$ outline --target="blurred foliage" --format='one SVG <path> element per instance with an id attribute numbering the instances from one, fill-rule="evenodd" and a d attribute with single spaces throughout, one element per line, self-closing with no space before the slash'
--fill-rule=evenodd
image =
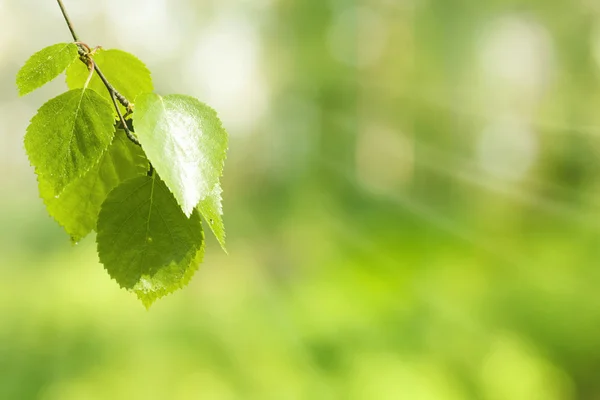
<path id="1" fill-rule="evenodd" d="M 97 262 L 92 239 L 72 248 L 29 189 L 13 190 L 3 195 L 0 228 L 0 399 L 132 399 L 275 399 L 542 400 L 600 398 L 600 297 L 595 289 L 600 281 L 598 215 L 600 131 L 599 97 L 600 9 L 593 1 L 502 0 L 354 1 L 289 0 L 249 2 L 233 1 L 174 2 L 172 13 L 183 33 L 229 15 L 224 10 L 239 10 L 229 26 L 233 33 L 243 20 L 258 30 L 261 84 L 268 88 L 268 107 L 258 120 L 234 126 L 224 184 L 229 256 L 221 255 L 213 239 L 203 265 L 189 287 L 145 312 L 131 294 L 117 289 Z M 172 72 L 182 59 L 192 62 L 195 33 L 155 77 L 159 89 L 176 85 L 183 75 Z M 242 63 L 246 41 L 230 59 L 213 52 L 218 67 L 228 71 Z M 259 116 L 258 95 L 251 90 L 229 122 L 247 110 Z M 191 93 L 202 99 L 204 86 L 189 82 Z M 14 18 L 23 22 L 28 16 L 13 5 Z M 19 178 L 35 187 L 28 169 Z M 17 71 L 16 60 L 1 74 Z M 231 75 L 214 87 L 231 85 Z"/>

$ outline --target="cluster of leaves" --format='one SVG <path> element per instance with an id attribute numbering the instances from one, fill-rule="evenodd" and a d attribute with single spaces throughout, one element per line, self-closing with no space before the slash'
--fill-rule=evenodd
<path id="1" fill-rule="evenodd" d="M 99 258 L 112 278 L 122 287 L 134 292 L 147 308 L 157 299 L 187 284 L 202 261 L 204 250 L 203 216 L 225 251 L 225 234 L 222 216 L 220 179 L 227 148 L 227 135 L 214 110 L 194 98 L 183 95 L 155 95 L 150 72 L 142 62 L 131 54 L 118 50 L 93 50 L 76 43 L 60 43 L 45 48 L 32 56 L 17 74 L 17 85 L 20 95 L 25 95 L 52 80 L 65 71 L 68 91 L 46 102 L 32 119 L 25 135 L 25 149 L 38 178 L 39 192 L 50 214 L 66 231 L 76 243 L 95 229 Z M 135 101 L 126 108 L 114 101 L 113 94 L 94 70 L 94 65 L 99 66 L 105 78 L 123 97 Z M 126 116 L 127 128 L 122 125 L 117 108 Z"/>

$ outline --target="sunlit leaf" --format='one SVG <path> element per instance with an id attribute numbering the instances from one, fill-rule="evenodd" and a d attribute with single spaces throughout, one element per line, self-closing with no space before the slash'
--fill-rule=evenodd
<path id="1" fill-rule="evenodd" d="M 113 142 L 97 164 L 84 175 L 66 186 L 60 196 L 55 196 L 49 184 L 42 177 L 38 177 L 40 194 L 46 205 L 48 213 L 64 228 L 74 242 L 78 242 L 95 228 L 101 206 L 110 191 L 124 181 L 139 176 L 145 175 L 148 168 L 148 163 L 141 149 L 126 138 L 124 132 L 120 131 L 115 136 Z"/>
<path id="2" fill-rule="evenodd" d="M 184 214 L 171 193 L 155 172 L 154 175 L 135 178 L 122 183 L 109 194 L 100 211 L 97 228 L 97 241 L 99 258 L 110 275 L 123 287 L 128 289 L 143 288 L 146 282 L 152 282 L 153 287 L 158 288 L 162 287 L 171 290 L 177 276 L 183 277 L 189 265 L 189 261 L 203 245 L 203 231 L 198 213 L 193 213 L 189 219 Z"/>
<path id="3" fill-rule="evenodd" d="M 84 63 L 77 62 L 79 48 L 75 43 L 61 43 L 44 49 L 31 57 L 16 76 L 20 95 L 28 93 L 53 79 L 66 69 L 66 83 L 70 90 L 44 104 L 30 122 L 25 137 L 25 146 L 30 162 L 38 176 L 39 191 L 49 213 L 65 230 L 75 243 L 95 229 L 99 258 L 112 278 L 122 287 L 134 292 L 147 308 L 156 300 L 188 284 L 202 260 L 205 247 L 201 218 L 205 219 L 225 251 L 225 231 L 222 216 L 220 179 L 227 150 L 227 135 L 214 110 L 192 97 L 180 95 L 155 96 L 150 72 L 142 62 L 131 54 L 118 50 L 95 49 L 87 56 L 99 67 L 106 79 L 101 78 L 98 68 L 93 75 Z M 139 137 L 141 147 L 133 144 L 121 129 L 115 136 L 116 115 L 111 96 L 106 86 L 113 87 L 136 106 L 135 113 L 126 116 L 129 129 Z"/>
<path id="4" fill-rule="evenodd" d="M 139 93 L 150 92 L 154 90 L 150 72 L 144 64 L 138 58 L 131 54 L 120 50 L 115 49 L 105 50 L 99 49 L 93 56 L 94 61 L 100 68 L 102 72 L 113 87 L 130 101 L 133 102 Z M 66 83 L 70 89 L 80 88 L 83 87 L 88 77 L 88 71 L 86 67 L 83 63 L 74 63 L 66 70 Z M 88 87 L 94 90 L 110 101 L 112 101 L 110 95 L 101 79 L 95 73 L 89 83 Z"/>
<path id="5" fill-rule="evenodd" d="M 74 89 L 54 98 L 43 105 L 32 119 L 25 137 L 25 146 L 29 159 L 39 176 L 48 184 L 49 192 L 58 196 L 67 185 L 82 176 L 98 162 L 112 141 L 114 134 L 114 118 L 111 106 L 107 101 L 92 90 Z"/>
<path id="6" fill-rule="evenodd" d="M 227 148 L 227 135 L 216 113 L 213 109 L 194 98 L 182 95 L 170 95 L 162 97 L 155 94 L 141 94 L 136 100 L 136 110 L 133 116 L 137 136 L 147 156 L 177 200 L 186 215 L 190 216 L 197 204 L 211 194 L 221 175 Z"/>
<path id="7" fill-rule="evenodd" d="M 78 56 L 78 47 L 73 43 L 59 43 L 45 48 L 31 56 L 17 74 L 16 81 L 20 96 L 24 95 L 38 88 L 51 81 L 64 71 Z M 83 63 L 74 63 L 79 65 L 85 72 L 87 78 L 88 71 Z"/>

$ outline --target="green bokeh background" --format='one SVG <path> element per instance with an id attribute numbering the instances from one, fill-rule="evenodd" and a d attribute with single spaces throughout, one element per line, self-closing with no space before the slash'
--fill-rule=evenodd
<path id="1" fill-rule="evenodd" d="M 0 1 L 0 261 L 0 399 L 250 399 L 563 400 L 600 398 L 600 141 L 600 7 L 595 1 L 505 0 L 212 0 L 65 1 L 81 37 L 92 45 L 128 50 L 147 62 L 159 93 L 186 93 L 209 103 L 219 111 L 231 137 L 223 185 L 229 256 L 224 254 L 210 234 L 205 262 L 188 288 L 161 300 L 148 313 L 132 294 L 122 291 L 98 263 L 93 236 L 72 247 L 66 235 L 45 212 L 21 143 L 28 121 L 42 103 L 65 89 L 61 79 L 24 98 L 18 98 L 13 77 L 29 55 L 48 44 L 70 40 L 55 1 Z"/>

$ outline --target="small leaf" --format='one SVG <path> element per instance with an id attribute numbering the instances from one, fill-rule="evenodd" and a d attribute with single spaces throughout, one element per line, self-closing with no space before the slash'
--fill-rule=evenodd
<path id="1" fill-rule="evenodd" d="M 113 87 L 130 101 L 133 102 L 138 94 L 145 92 L 152 92 L 154 89 L 150 72 L 141 60 L 133 55 L 123 51 L 114 49 L 106 50 L 99 49 L 93 57 L 94 61 L 100 68 L 102 72 Z M 69 89 L 82 88 L 88 77 L 88 71 L 86 67 L 83 63 L 74 63 L 66 70 L 66 82 Z M 89 83 L 88 87 L 92 89 L 110 101 L 111 97 L 100 78 L 95 73 Z"/>
<path id="2" fill-rule="evenodd" d="M 77 242 L 83 238 L 96 227 L 99 211 L 109 192 L 124 181 L 139 176 L 144 176 L 148 168 L 148 163 L 141 149 L 130 142 L 121 130 L 114 138 L 113 142 L 97 164 L 83 176 L 69 184 L 59 196 L 55 196 L 49 183 L 45 181 L 42 177 L 38 177 L 40 194 L 46 205 L 48 213 L 62 226 L 71 237 L 73 242 Z"/>
<path id="3" fill-rule="evenodd" d="M 82 176 L 96 164 L 112 141 L 114 134 L 114 118 L 111 106 L 107 101 L 91 90 L 76 89 L 65 93 L 52 99 L 43 105 L 32 119 L 25 136 L 25 147 L 30 161 L 41 178 L 48 183 L 52 195 L 59 195 L 68 184 Z"/>
<path id="4" fill-rule="evenodd" d="M 157 300 L 173 292 L 186 286 L 194 275 L 203 259 L 205 246 L 203 241 L 200 249 L 191 251 L 180 263 L 173 263 L 168 267 L 162 269 L 152 277 L 148 275 L 143 276 L 138 283 L 134 286 L 133 290 L 140 301 L 148 308 Z"/>
<path id="5" fill-rule="evenodd" d="M 227 252 L 225 244 L 225 230 L 222 215 L 221 195 L 222 191 L 220 184 L 217 184 L 209 194 L 202 200 L 200 202 L 197 207 L 198 210 L 207 222 L 222 248 L 226 252 Z"/>
<path id="6" fill-rule="evenodd" d="M 150 279 L 155 288 L 162 286 L 171 289 L 173 281 L 177 281 L 187 270 L 189 263 L 185 258 L 202 248 L 203 242 L 203 234 L 200 217 L 197 213 L 193 213 L 191 218 L 187 218 L 177 204 L 176 200 L 160 178 L 154 173 L 154 175 L 135 178 L 122 183 L 109 194 L 100 211 L 97 229 L 97 241 L 99 258 L 110 275 L 124 288 L 133 289 Z"/>
<path id="7" fill-rule="evenodd" d="M 73 43 L 60 43 L 45 48 L 31 56 L 17 74 L 16 83 L 21 96 L 31 92 L 36 89 L 51 81 L 64 71 L 78 56 L 78 47 Z M 88 73 L 86 68 L 83 63 L 79 63 L 84 70 Z"/>
<path id="8" fill-rule="evenodd" d="M 174 195 L 185 214 L 189 216 L 198 203 L 211 194 L 221 175 L 227 147 L 227 135 L 214 110 L 192 97 L 181 95 L 169 95 L 164 97 L 149 93 L 140 95 L 136 100 L 136 110 L 133 116 L 137 136 L 148 158 Z"/>

